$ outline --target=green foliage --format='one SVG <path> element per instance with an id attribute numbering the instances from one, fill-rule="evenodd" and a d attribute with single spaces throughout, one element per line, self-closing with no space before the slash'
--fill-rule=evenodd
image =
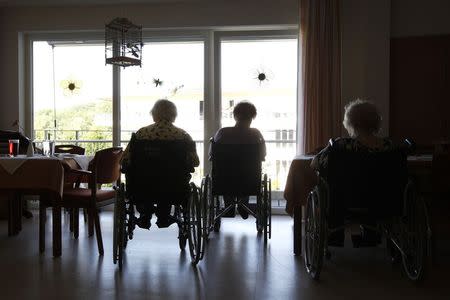
<path id="1" fill-rule="evenodd" d="M 76 143 L 70 141 L 82 140 L 87 142 L 81 142 L 77 144 L 85 148 L 87 154 L 92 154 L 99 150 L 112 146 L 112 126 L 108 124 L 100 124 L 98 117 L 105 116 L 109 116 L 109 123 L 112 124 L 112 100 L 104 99 L 108 101 L 97 101 L 89 103 L 85 105 L 79 105 L 57 111 L 56 115 L 57 127 L 56 133 L 54 127 L 54 117 L 53 110 L 49 109 L 40 110 L 35 113 L 34 123 L 35 135 L 35 140 L 44 140 L 46 137 L 46 133 L 50 133 L 51 139 L 55 139 L 56 143 L 60 144 L 71 143 Z"/>

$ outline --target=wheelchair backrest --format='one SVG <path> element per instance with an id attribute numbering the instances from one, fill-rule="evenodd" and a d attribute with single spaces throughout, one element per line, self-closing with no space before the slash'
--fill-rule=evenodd
<path id="1" fill-rule="evenodd" d="M 328 182 L 330 199 L 329 203 L 331 212 L 339 206 L 343 207 L 347 210 L 353 208 L 364 209 L 368 209 L 371 215 L 380 216 L 400 215 L 403 205 L 403 191 L 406 185 L 408 176 L 406 154 L 402 151 L 398 149 L 380 152 L 354 151 L 332 147 L 328 159 L 328 166 L 324 176 Z"/>
<path id="2" fill-rule="evenodd" d="M 149 140 L 137 139 L 134 134 L 130 141 L 129 149 L 130 153 L 130 164 L 127 168 L 126 172 L 127 194 L 138 197 L 160 196 L 169 197 L 174 197 L 185 193 L 188 186 L 192 166 L 188 160 L 188 151 L 195 149 L 195 144 L 184 140 Z"/>
<path id="3" fill-rule="evenodd" d="M 237 196 L 258 195 L 261 189 L 261 167 L 260 144 L 226 144 L 216 143 L 212 141 L 211 147 L 212 165 L 212 193 L 215 195 L 226 195 Z"/>

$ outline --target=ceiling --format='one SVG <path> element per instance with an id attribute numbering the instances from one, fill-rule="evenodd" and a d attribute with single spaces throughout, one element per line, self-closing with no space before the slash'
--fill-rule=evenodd
<path id="1" fill-rule="evenodd" d="M 0 7 L 5 7 L 28 6 L 71 6 L 78 5 L 76 6 L 91 5 L 103 5 L 126 4 L 133 4 L 156 3 L 165 3 L 188 2 L 194 2 L 205 1 L 203 0 L 0 0 Z"/>

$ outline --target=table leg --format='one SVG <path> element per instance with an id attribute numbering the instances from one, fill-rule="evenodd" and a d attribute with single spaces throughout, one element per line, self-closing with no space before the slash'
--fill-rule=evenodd
<path id="1" fill-rule="evenodd" d="M 10 195 L 8 195 L 8 232 L 8 236 L 10 236 L 14 235 L 14 231 L 15 225 L 14 220 L 15 222 L 14 205 L 14 201 Z"/>
<path id="2" fill-rule="evenodd" d="M 61 224 L 61 207 L 60 205 L 56 203 L 59 200 L 56 200 L 54 205 L 52 210 L 53 216 L 53 257 L 57 257 L 61 256 L 62 249 Z"/>
<path id="3" fill-rule="evenodd" d="M 16 193 L 12 192 L 8 194 L 8 236 L 11 236 L 16 235 L 20 232 L 21 228 L 21 223 L 20 203 L 18 203 L 19 195 L 18 197 Z"/>
<path id="4" fill-rule="evenodd" d="M 14 199 L 16 206 L 16 227 L 17 235 L 22 229 L 22 194 L 20 193 L 16 193 Z"/>
<path id="5" fill-rule="evenodd" d="M 293 239 L 294 243 L 294 255 L 302 256 L 302 253 L 302 207 L 301 205 L 294 207 L 294 226 L 293 235 L 294 235 Z"/>
<path id="6" fill-rule="evenodd" d="M 41 199 L 40 203 L 39 204 L 39 250 L 41 253 L 45 251 L 45 233 L 46 213 L 46 207 Z"/>

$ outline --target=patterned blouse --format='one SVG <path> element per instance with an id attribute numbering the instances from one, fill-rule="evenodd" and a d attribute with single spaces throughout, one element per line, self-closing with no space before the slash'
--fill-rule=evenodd
<path id="1" fill-rule="evenodd" d="M 136 133 L 136 139 L 155 140 L 185 140 L 191 142 L 193 141 L 190 135 L 182 129 L 175 126 L 170 122 L 165 120 L 160 121 L 145 127 L 140 128 Z M 192 164 L 192 167 L 197 167 L 199 164 L 199 159 L 194 146 L 193 151 L 188 153 L 188 156 Z M 122 163 L 124 165 L 128 165 L 129 157 L 129 146 L 128 144 L 123 154 Z"/>
<path id="2" fill-rule="evenodd" d="M 334 141 L 333 147 L 337 147 L 351 151 L 355 151 L 378 152 L 388 151 L 393 150 L 394 146 L 391 140 L 387 138 L 383 138 L 382 142 L 380 147 L 370 147 L 363 144 L 358 140 L 351 138 L 339 138 Z M 314 158 L 311 164 L 311 167 L 316 170 L 322 170 L 327 168 L 328 164 L 328 156 L 331 149 L 331 145 L 329 145 L 321 150 Z"/>

